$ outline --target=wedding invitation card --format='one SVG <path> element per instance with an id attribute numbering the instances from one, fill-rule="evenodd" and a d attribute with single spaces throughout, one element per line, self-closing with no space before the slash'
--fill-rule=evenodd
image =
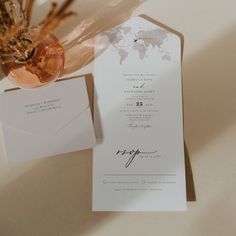
<path id="1" fill-rule="evenodd" d="M 181 211 L 186 210 L 186 191 L 184 157 L 183 125 L 182 108 L 181 54 L 181 42 L 178 36 L 140 17 L 134 17 L 126 22 L 96 37 L 96 48 L 97 56 L 94 63 L 95 89 L 95 129 L 99 144 L 94 148 L 93 161 L 93 211 Z"/>
<path id="2" fill-rule="evenodd" d="M 86 84 L 84 77 L 73 79 L 60 81 L 53 84 L 48 87 L 39 88 L 31 90 L 16 90 L 10 91 L 0 94 L 0 110 L 6 155 L 9 161 L 18 161 L 27 160 L 81 150 L 90 148 L 94 146 L 96 142 L 89 103 Z"/>

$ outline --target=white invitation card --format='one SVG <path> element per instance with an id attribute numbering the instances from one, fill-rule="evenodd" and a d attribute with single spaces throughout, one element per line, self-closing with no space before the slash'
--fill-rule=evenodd
<path id="1" fill-rule="evenodd" d="M 93 211 L 182 211 L 186 209 L 186 195 L 183 130 L 182 103 L 181 58 L 181 42 L 178 36 L 140 17 L 134 17 L 126 22 L 98 36 L 96 40 L 96 47 L 97 57 L 94 64 L 95 88 L 95 129 L 99 144 L 94 148 L 93 161 Z"/>
<path id="2" fill-rule="evenodd" d="M 9 161 L 18 161 L 34 159 L 44 157 L 91 148 L 95 145 L 96 141 L 91 115 L 86 85 L 84 77 L 67 80 L 57 82 L 49 86 L 30 90 L 16 90 L 10 91 L 0 94 L 0 110 L 6 155 Z"/>

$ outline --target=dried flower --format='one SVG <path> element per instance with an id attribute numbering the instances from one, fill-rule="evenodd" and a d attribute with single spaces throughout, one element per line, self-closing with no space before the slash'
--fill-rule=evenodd
<path id="1" fill-rule="evenodd" d="M 47 16 L 39 25 L 31 27 L 30 24 L 33 6 L 36 0 L 0 0 L 0 63 L 7 63 L 12 60 L 24 61 L 28 59 L 35 47 L 48 35 L 53 32 L 56 27 L 65 19 L 75 13 L 67 11 L 68 7 L 72 4 L 74 0 L 65 0 L 60 8 L 56 2 L 52 2 L 51 9 Z M 30 37 L 33 31 L 34 36 Z"/>

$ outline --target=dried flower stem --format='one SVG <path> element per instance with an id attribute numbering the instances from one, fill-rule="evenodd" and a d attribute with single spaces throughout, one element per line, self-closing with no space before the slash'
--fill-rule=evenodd
<path id="1" fill-rule="evenodd" d="M 29 27 L 32 13 L 32 11 L 35 0 L 26 0 L 26 6 L 24 12 L 25 26 L 28 27 Z"/>

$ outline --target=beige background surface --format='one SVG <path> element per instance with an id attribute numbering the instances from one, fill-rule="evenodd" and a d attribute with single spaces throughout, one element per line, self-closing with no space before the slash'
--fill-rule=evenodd
<path id="1" fill-rule="evenodd" d="M 176 29 L 185 35 L 185 48 L 183 68 L 184 82 L 185 124 L 185 135 L 190 154 L 194 174 L 197 197 L 197 202 L 189 203 L 187 212 L 181 213 L 91 213 L 91 171 L 92 159 L 91 150 L 14 165 L 7 165 L 1 154 L 0 177 L 0 236 L 109 236 L 132 235 L 141 236 L 145 235 L 176 236 L 236 236 L 236 230 L 235 220 L 236 214 L 236 148 L 236 27 L 235 0 L 200 0 L 196 1 L 192 0 L 148 0 L 137 8 L 133 15 L 144 13 Z M 91 65 L 78 72 L 82 74 L 93 70 Z M 104 1 L 89 0 L 84 2 L 90 3 L 95 2 L 110 2 Z M 43 8 L 43 4 L 36 10 L 40 12 Z M 41 5 L 45 2 L 41 0 Z"/>

